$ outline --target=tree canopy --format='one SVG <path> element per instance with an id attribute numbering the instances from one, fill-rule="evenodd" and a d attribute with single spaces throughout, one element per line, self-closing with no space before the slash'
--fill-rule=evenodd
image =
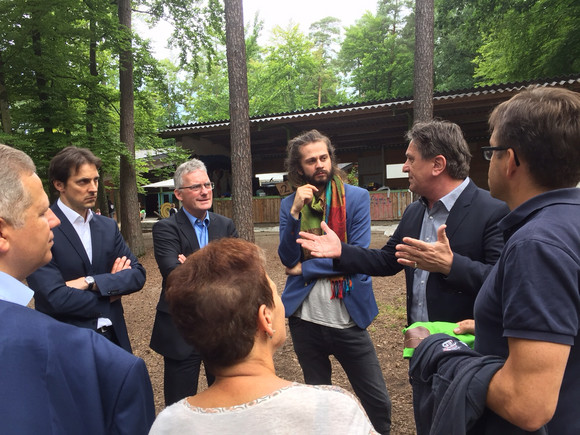
<path id="1" fill-rule="evenodd" d="M 124 152 L 119 139 L 119 55 L 127 41 L 119 27 L 115 3 L 87 0 L 10 0 L 0 2 L 0 141 L 21 148 L 33 157 L 41 175 L 45 175 L 47 163 L 58 150 L 68 145 L 88 147 L 104 160 L 104 170 L 113 184 L 118 183 L 119 157 Z M 269 42 L 262 43 L 263 22 L 256 16 L 247 21 L 245 31 L 250 117 L 348 103 L 411 96 L 413 92 L 413 65 L 415 21 L 413 0 L 378 0 L 376 11 L 366 13 L 353 25 L 343 28 L 338 20 L 330 16 L 312 24 L 307 34 L 295 22 L 275 29 Z M 435 91 L 469 88 L 478 85 L 580 73 L 580 4 L 573 0 L 435 0 L 435 26 L 434 79 Z M 154 148 L 171 149 L 171 143 L 164 143 L 156 133 L 167 125 L 229 119 L 229 98 L 224 26 L 224 6 L 222 0 L 140 0 L 133 2 L 133 14 L 154 23 L 159 20 L 169 20 L 175 28 L 168 41 L 179 51 L 179 64 L 153 58 L 148 41 L 132 34 L 135 149 Z M 171 158 L 176 164 L 185 158 L 182 153 Z"/>

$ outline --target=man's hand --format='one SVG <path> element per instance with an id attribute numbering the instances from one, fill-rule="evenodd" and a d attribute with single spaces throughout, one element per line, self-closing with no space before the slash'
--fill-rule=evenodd
<path id="1" fill-rule="evenodd" d="M 125 256 L 116 259 L 113 265 L 110 274 L 114 274 L 123 270 L 130 269 L 131 269 L 131 260 L 129 259 Z"/>
<path id="2" fill-rule="evenodd" d="M 81 277 L 73 280 L 66 281 L 65 284 L 69 287 L 75 288 L 81 290 L 88 290 L 88 285 L 86 281 L 85 282 L 85 277 Z"/>
<path id="3" fill-rule="evenodd" d="M 464 334 L 470 334 L 475 335 L 475 323 L 473 319 L 467 319 L 456 323 L 459 325 L 453 331 L 454 333 L 459 335 Z"/>
<path id="4" fill-rule="evenodd" d="M 290 210 L 290 214 L 296 219 L 298 219 L 301 211 L 304 206 L 311 203 L 315 192 L 318 192 L 318 188 L 310 184 L 305 185 L 301 186 L 296 190 L 294 201 Z"/>
<path id="5" fill-rule="evenodd" d="M 295 266 L 291 268 L 288 267 L 287 266 L 285 271 L 286 275 L 295 275 L 297 276 L 302 275 L 302 269 L 301 262 L 298 262 Z"/>
<path id="6" fill-rule="evenodd" d="M 453 253 L 445 232 L 446 225 L 442 225 L 438 228 L 437 235 L 437 242 L 431 243 L 408 237 L 403 238 L 403 243 L 396 246 L 397 251 L 396 255 L 398 263 L 408 267 L 419 268 L 431 272 L 441 273 L 447 275 L 449 274 L 453 260 Z"/>
<path id="7" fill-rule="evenodd" d="M 178 258 L 179 263 L 183 264 L 186 260 L 186 256 L 184 254 L 180 254 L 179 253 Z"/>
<path id="8" fill-rule="evenodd" d="M 299 234 L 301 238 L 297 239 L 297 243 L 310 252 L 313 257 L 326 258 L 339 258 L 341 254 L 342 248 L 341 242 L 339 238 L 336 234 L 325 222 L 321 222 L 321 228 L 326 234 L 321 236 L 317 236 L 313 234 L 305 232 L 300 232 Z"/>
<path id="9" fill-rule="evenodd" d="M 422 326 L 418 326 L 407 330 L 404 336 L 404 348 L 410 348 L 415 349 L 422 341 L 422 340 L 430 335 L 430 331 L 426 328 Z"/>

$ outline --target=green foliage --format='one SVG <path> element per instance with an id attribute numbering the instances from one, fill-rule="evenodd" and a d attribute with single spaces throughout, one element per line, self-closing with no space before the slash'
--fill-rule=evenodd
<path id="1" fill-rule="evenodd" d="M 502 8 L 496 8 L 493 18 L 487 21 L 487 31 L 483 37 L 483 42 L 478 51 L 479 55 L 475 60 L 476 67 L 475 74 L 479 84 L 487 84 L 561 75 L 580 72 L 580 4 L 573 0 L 538 0 L 534 1 L 512 0 Z"/>
<path id="2" fill-rule="evenodd" d="M 225 15 L 222 1 L 218 0 L 141 0 L 141 4 L 148 9 L 151 18 L 150 23 L 154 24 L 161 20 L 165 20 L 173 24 L 173 30 L 169 40 L 170 45 L 179 48 L 180 66 L 187 67 L 196 74 L 200 71 L 204 64 L 206 69 L 211 69 L 216 54 L 216 44 L 225 44 Z"/>
<path id="3" fill-rule="evenodd" d="M 107 178 L 117 183 L 120 154 L 126 149 L 119 141 L 118 53 L 125 41 L 118 29 L 117 9 L 114 3 L 91 0 L 58 0 L 47 2 L 43 0 L 16 0 L 0 2 L 0 87 L 4 86 L 6 91 L 3 95 L 8 106 L 9 131 L 2 134 L 0 140 L 25 151 L 34 159 L 41 176 L 45 176 L 49 160 L 63 147 L 71 145 L 89 148 L 103 160 L 103 171 Z M 146 43 L 137 39 L 134 44 L 135 62 L 135 127 L 137 148 L 151 148 L 163 146 L 157 131 L 171 119 L 180 122 L 170 85 L 167 80 L 169 68 L 153 59 Z"/>
<path id="4" fill-rule="evenodd" d="M 317 93 L 316 80 L 320 59 L 314 56 L 312 43 L 301 33 L 296 25 L 283 29 L 277 26 L 273 31 L 273 37 L 274 45 L 266 48 L 264 61 L 258 65 L 254 65 L 253 71 L 257 75 L 249 79 L 249 89 L 262 89 L 259 94 L 250 92 L 250 107 L 253 114 L 277 113 L 316 107 L 317 103 Z"/>
<path id="5" fill-rule="evenodd" d="M 473 30 L 477 27 L 477 9 L 474 1 L 454 0 L 435 0 L 435 23 L 434 34 L 435 40 L 434 63 L 434 89 L 438 91 L 445 91 L 469 88 L 475 85 L 473 60 L 476 55 L 477 48 L 481 45 L 481 33 Z"/>
<path id="6" fill-rule="evenodd" d="M 126 40 L 119 30 L 115 3 L 92 0 L 13 0 L 0 2 L 0 99 L 7 103 L 8 132 L 0 134 L 0 141 L 21 148 L 32 156 L 43 175 L 51 156 L 67 145 L 87 146 L 104 160 L 104 172 L 114 180 L 118 178 L 119 156 L 123 149 L 119 140 L 118 54 Z M 371 100 L 408 96 L 413 92 L 414 17 L 412 0 L 378 0 L 376 12 L 368 12 L 353 25 L 343 30 L 337 18 L 327 17 L 313 24 L 306 35 L 295 25 L 276 29 L 269 43 L 261 46 L 259 38 L 264 26 L 257 15 L 247 24 L 246 38 L 250 115 L 255 116 Z M 487 84 L 579 73 L 580 66 L 580 2 L 573 0 L 435 0 L 435 90 L 452 90 Z M 176 27 L 170 40 L 180 51 L 181 66 L 153 59 L 148 41 L 133 37 L 136 149 L 170 149 L 175 144 L 162 141 L 157 132 L 168 125 L 229 119 L 229 99 L 222 2 L 218 0 L 139 0 L 135 6 L 147 15 L 152 23 L 166 18 Z M 171 158 L 176 162 L 186 157 L 180 155 Z"/>
<path id="7" fill-rule="evenodd" d="M 435 89 L 442 90 L 468 88 L 473 86 L 559 76 L 580 72 L 580 3 L 574 0 L 504 0 L 500 1 L 478 0 L 437 0 L 435 23 Z"/>
<path id="8" fill-rule="evenodd" d="M 384 1 L 379 3 L 379 8 L 376 15 L 368 12 L 352 26 L 347 28 L 345 38 L 342 44 L 339 56 L 344 72 L 349 78 L 349 84 L 354 90 L 353 98 L 358 101 L 366 101 L 390 98 L 406 95 L 412 95 L 413 85 L 413 51 L 414 41 L 413 36 L 414 22 L 409 8 L 411 4 L 409 1 Z"/>
<path id="9" fill-rule="evenodd" d="M 354 164 L 353 166 L 347 175 L 348 184 L 355 186 L 359 186 L 359 181 L 358 164 Z"/>

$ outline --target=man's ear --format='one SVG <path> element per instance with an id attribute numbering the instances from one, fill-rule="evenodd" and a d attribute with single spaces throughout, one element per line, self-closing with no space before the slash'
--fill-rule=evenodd
<path id="1" fill-rule="evenodd" d="M 182 197 L 180 189 L 174 189 L 174 195 L 178 200 L 182 201 Z"/>
<path id="2" fill-rule="evenodd" d="M 445 171 L 446 167 L 446 158 L 442 155 L 438 155 L 434 157 L 433 162 L 433 175 L 438 175 Z"/>
<path id="3" fill-rule="evenodd" d="M 516 171 L 521 167 L 516 164 L 515 157 L 515 152 L 510 148 L 504 151 L 507 153 L 506 166 L 506 176 L 510 177 L 513 176 Z"/>
<path id="4" fill-rule="evenodd" d="M 10 243 L 7 236 L 7 233 L 12 226 L 6 222 L 4 218 L 0 218 L 0 253 L 4 253 L 8 251 Z"/>
<path id="5" fill-rule="evenodd" d="M 61 193 L 64 191 L 65 185 L 66 184 L 61 181 L 57 180 L 53 180 L 53 185 L 56 190 Z"/>

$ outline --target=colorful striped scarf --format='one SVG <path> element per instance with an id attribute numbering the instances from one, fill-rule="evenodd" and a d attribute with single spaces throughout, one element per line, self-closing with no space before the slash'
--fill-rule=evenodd
<path id="1" fill-rule="evenodd" d="M 346 206 L 344 185 L 340 177 L 335 175 L 327 184 L 325 192 L 319 197 L 314 196 L 311 203 L 304 206 L 301 212 L 301 231 L 312 233 L 317 235 L 321 235 L 320 223 L 324 220 L 337 235 L 342 242 L 347 242 L 346 221 Z M 339 276 L 330 278 L 331 288 L 332 292 L 331 299 L 337 298 L 341 299 L 352 290 L 352 281 L 349 275 L 345 276 Z M 303 248 L 303 261 L 312 258 L 311 252 Z"/>

